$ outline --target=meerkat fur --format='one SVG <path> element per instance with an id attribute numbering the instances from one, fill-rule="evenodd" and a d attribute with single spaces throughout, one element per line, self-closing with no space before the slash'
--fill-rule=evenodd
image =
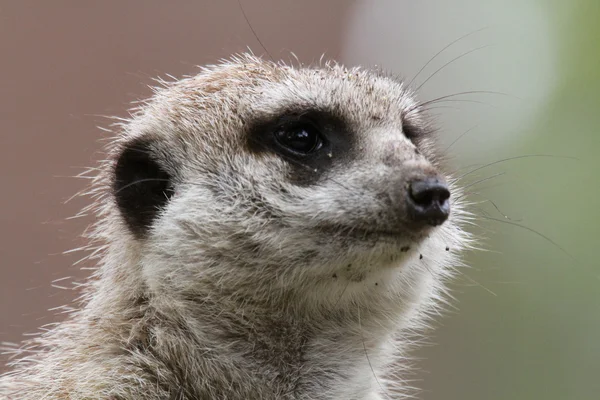
<path id="1" fill-rule="evenodd" d="M 401 398 L 409 392 L 403 369 L 410 363 L 405 353 L 444 303 L 444 283 L 461 264 L 460 254 L 472 241 L 463 228 L 470 218 L 461 201 L 460 189 L 443 167 L 430 123 L 414 93 L 400 80 L 366 68 L 347 68 L 336 63 L 312 66 L 289 66 L 245 54 L 202 69 L 197 75 L 162 85 L 119 126 L 87 194 L 94 202 L 85 212 L 94 212 L 97 222 L 89 229 L 90 255 L 85 262 L 98 267 L 82 289 L 80 304 L 65 320 L 24 345 L 8 371 L 0 380 L 0 398 L 15 400 L 325 399 L 366 400 Z M 443 225 L 414 229 L 407 221 L 404 193 L 408 176 L 440 176 L 450 185 L 452 213 Z M 278 149 L 271 132 L 307 116 L 329 134 L 328 150 L 309 159 Z"/>

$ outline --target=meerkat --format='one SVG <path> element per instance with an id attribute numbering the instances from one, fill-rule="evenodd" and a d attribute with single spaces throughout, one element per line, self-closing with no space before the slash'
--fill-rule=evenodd
<path id="1" fill-rule="evenodd" d="M 348 69 L 334 62 L 315 66 L 291 66 L 244 54 L 202 69 L 198 75 L 157 87 L 152 98 L 134 110 L 110 145 L 89 193 L 98 220 L 90 232 L 92 253 L 89 260 L 98 268 L 84 288 L 80 306 L 66 320 L 25 346 L 21 357 L 0 380 L 0 398 L 13 400 L 40 399 L 166 400 L 171 399 L 397 399 L 404 394 L 402 373 L 406 352 L 443 301 L 444 283 L 461 263 L 460 254 L 472 240 L 463 228 L 468 219 L 456 182 L 444 171 L 432 125 L 412 90 L 400 80 L 366 67 Z"/>

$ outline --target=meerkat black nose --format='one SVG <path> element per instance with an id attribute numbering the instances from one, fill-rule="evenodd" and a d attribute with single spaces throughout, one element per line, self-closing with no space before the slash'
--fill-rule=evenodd
<path id="1" fill-rule="evenodd" d="M 412 181 L 409 185 L 408 190 L 407 202 L 409 214 L 413 220 L 435 226 L 440 225 L 448 218 L 450 211 L 450 204 L 449 202 L 450 192 L 446 183 L 437 178 L 427 178 L 425 179 Z"/>

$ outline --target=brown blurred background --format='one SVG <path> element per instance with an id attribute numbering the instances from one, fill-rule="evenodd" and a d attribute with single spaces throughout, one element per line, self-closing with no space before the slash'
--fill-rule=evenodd
<path id="1" fill-rule="evenodd" d="M 421 399 L 595 399 L 600 389 L 600 289 L 600 270 L 595 251 L 600 234 L 599 187 L 598 137 L 600 94 L 599 7 L 597 0 L 576 0 L 561 3 L 550 0 L 301 0 L 242 0 L 243 7 L 257 35 L 275 59 L 291 60 L 290 51 L 309 64 L 322 56 L 351 64 L 379 65 L 410 80 L 436 53 L 465 34 L 470 34 L 439 54 L 415 80 L 423 100 L 464 91 L 494 91 L 508 94 L 459 97 L 442 105 L 436 118 L 457 168 L 525 154 L 553 154 L 579 157 L 581 163 L 536 159 L 505 163 L 472 177 L 472 182 L 505 171 L 506 175 L 473 190 L 494 201 L 474 210 L 488 240 L 483 246 L 498 252 L 469 254 L 468 262 L 474 269 L 464 271 L 453 286 L 457 309 L 437 322 L 438 328 L 430 341 L 437 345 L 419 350 L 415 386 L 423 388 Z M 86 199 L 67 200 L 87 183 L 72 177 L 98 161 L 111 116 L 126 116 L 131 102 L 149 96 L 153 78 L 196 73 L 198 66 L 250 48 L 257 54 L 265 54 L 244 17 L 237 0 L 159 1 L 0 0 L 0 322 L 0 342 L 20 342 L 26 334 L 62 318 L 52 308 L 69 303 L 76 293 L 60 288 L 85 277 L 87 272 L 73 265 L 83 254 L 62 252 L 83 245 L 78 237 L 90 220 L 67 220 L 88 203 Z M 528 230 L 505 224 L 490 224 L 486 216 L 506 220 L 504 215 L 550 237 L 578 259 L 574 263 L 560 248 Z M 0 356 L 0 372 L 7 357 Z M 472 132 L 454 143 L 469 128 Z"/>

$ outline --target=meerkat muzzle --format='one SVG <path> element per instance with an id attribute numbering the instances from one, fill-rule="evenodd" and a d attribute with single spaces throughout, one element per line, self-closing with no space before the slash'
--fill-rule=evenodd
<path id="1" fill-rule="evenodd" d="M 416 180 L 411 182 L 408 187 L 407 206 L 410 217 L 416 222 L 425 223 L 432 226 L 441 225 L 448 217 L 450 213 L 450 205 L 449 201 L 450 193 L 447 184 L 440 179 L 436 177 Z"/>

